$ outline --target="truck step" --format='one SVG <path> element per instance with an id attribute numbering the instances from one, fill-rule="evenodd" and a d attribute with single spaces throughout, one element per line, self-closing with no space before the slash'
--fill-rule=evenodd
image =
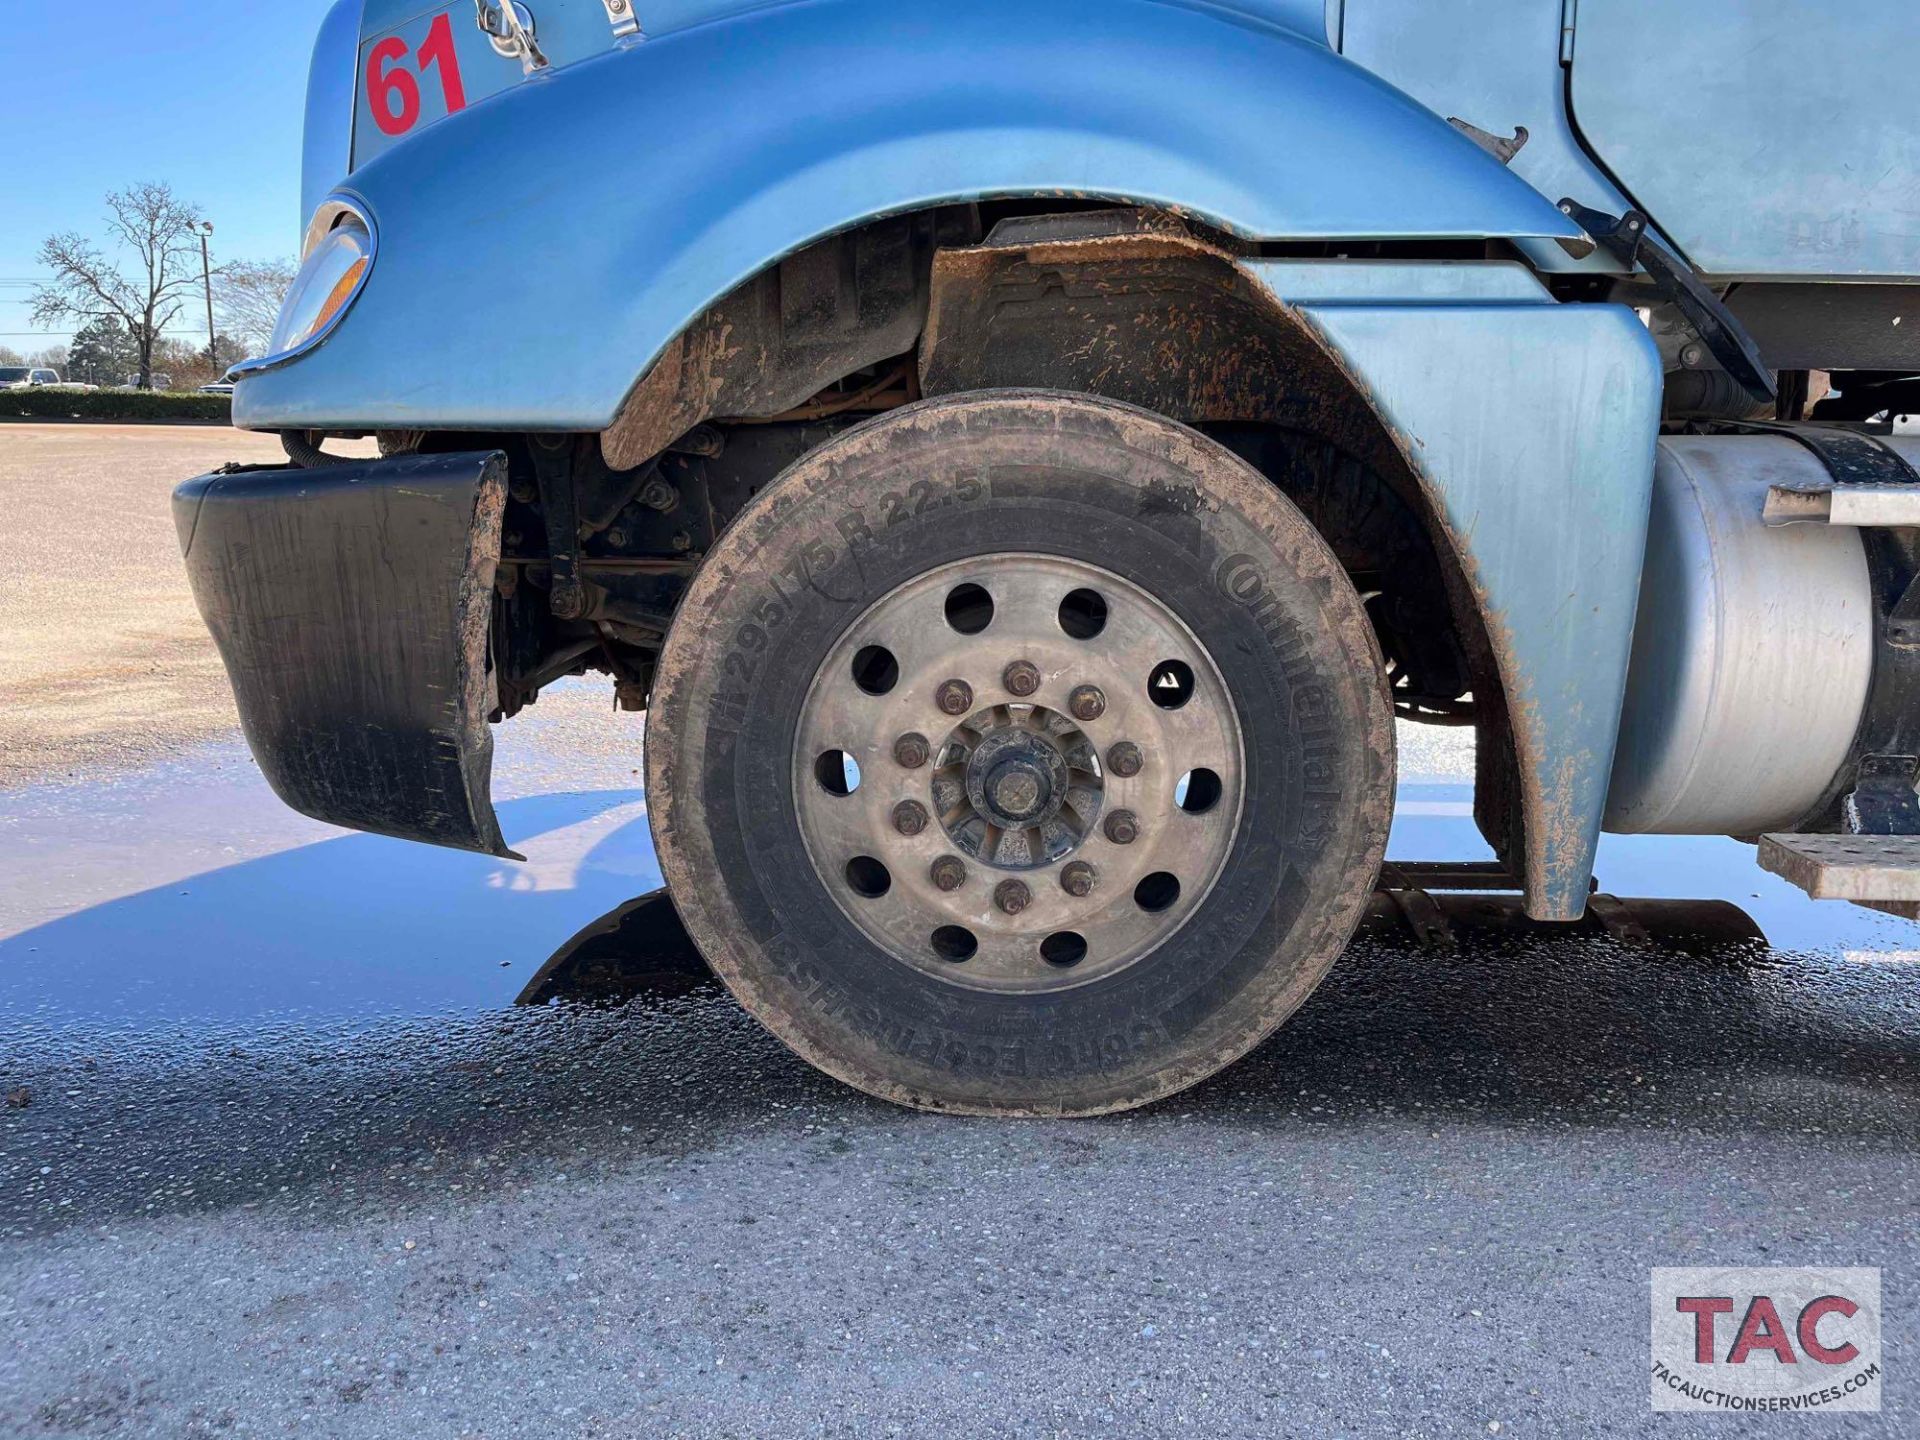
<path id="1" fill-rule="evenodd" d="M 1844 900 L 1911 919 L 1920 919 L 1920 835 L 1814 835 L 1774 834 L 1761 837 L 1758 858 L 1761 868 L 1781 876 L 1813 898 Z"/>

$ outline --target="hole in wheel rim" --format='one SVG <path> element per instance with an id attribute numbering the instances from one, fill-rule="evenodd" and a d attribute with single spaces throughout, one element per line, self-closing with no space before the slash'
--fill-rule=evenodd
<path id="1" fill-rule="evenodd" d="M 1064 633 L 1077 640 L 1090 640 L 1102 633 L 1108 621 L 1108 605 L 1104 598 L 1094 590 L 1083 588 L 1070 592 L 1061 603 L 1058 616 L 1059 623 Z"/>
<path id="2" fill-rule="evenodd" d="M 1088 943 L 1084 937 L 1074 932 L 1056 932 L 1041 942 L 1040 951 L 1042 957 L 1048 964 L 1064 969 L 1078 965 L 1088 954 Z"/>
<path id="3" fill-rule="evenodd" d="M 978 951 L 978 941 L 971 931 L 959 926 L 943 926 L 932 932 L 931 945 L 936 955 L 951 963 L 962 963 L 972 958 Z"/>
<path id="4" fill-rule="evenodd" d="M 1198 815 L 1211 811 L 1224 796 L 1224 785 L 1219 775 L 1211 769 L 1197 768 L 1184 775 L 1176 785 L 1175 800 L 1180 809 L 1189 814 Z"/>
<path id="5" fill-rule="evenodd" d="M 1195 672 L 1183 661 L 1173 659 L 1162 662 L 1150 673 L 1146 692 L 1154 704 L 1162 709 L 1175 710 L 1183 707 L 1192 699 L 1196 686 Z"/>
<path id="6" fill-rule="evenodd" d="M 866 695 L 881 696 L 892 691 L 898 682 L 900 670 L 896 657 L 883 646 L 871 645 L 860 649 L 854 657 L 851 668 L 853 681 Z"/>
<path id="7" fill-rule="evenodd" d="M 817 782 L 826 793 L 838 797 L 848 796 L 857 791 L 861 782 L 861 770 L 852 755 L 842 750 L 830 750 L 819 755 L 814 764 L 814 774 Z"/>
<path id="8" fill-rule="evenodd" d="M 985 631 L 991 624 L 995 613 L 995 604 L 989 592 L 978 584 L 964 583 L 950 591 L 945 602 L 946 619 L 952 629 L 963 635 L 976 635 Z"/>
<path id="9" fill-rule="evenodd" d="M 879 860 L 869 856 L 856 856 L 846 864 L 846 878 L 850 887 L 863 898 L 873 899 L 883 897 L 891 888 L 891 876 L 886 866 Z"/>
<path id="10" fill-rule="evenodd" d="M 1180 881 L 1169 872 L 1156 872 L 1143 878 L 1135 888 L 1134 898 L 1141 909 L 1150 913 L 1161 913 L 1171 908 L 1178 901 L 1181 891 Z"/>

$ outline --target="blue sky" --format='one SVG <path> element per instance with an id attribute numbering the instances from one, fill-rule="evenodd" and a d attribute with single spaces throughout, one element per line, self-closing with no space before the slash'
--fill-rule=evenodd
<path id="1" fill-rule="evenodd" d="M 0 150 L 0 344 L 24 353 L 64 341 L 67 335 L 30 336 L 29 290 L 13 282 L 41 277 L 34 255 L 47 234 L 71 228 L 98 237 L 106 192 L 140 180 L 165 181 L 214 221 L 214 259 L 292 257 L 298 248 L 300 138 L 307 63 L 328 0 L 8 0 L 0 9 L 0 110 L 7 138 Z"/>

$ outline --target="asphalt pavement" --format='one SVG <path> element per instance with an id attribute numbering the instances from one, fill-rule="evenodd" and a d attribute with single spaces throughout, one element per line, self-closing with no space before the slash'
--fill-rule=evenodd
<path id="1" fill-rule="evenodd" d="M 851 1093 L 790 1057 L 712 984 L 605 1005 L 514 1006 L 521 988 L 579 927 L 657 884 L 639 775 L 642 724 L 589 682 L 565 684 L 500 734 L 501 818 L 524 866 L 348 834 L 286 813 L 266 790 L 203 674 L 211 652 L 184 623 L 164 496 L 201 452 L 132 428 L 42 486 L 43 455 L 81 442 L 0 428 L 0 494 L 36 541 L 0 596 L 0 635 L 34 634 L 39 693 L 103 682 L 92 698 L 0 722 L 0 1168 L 0 1434 L 409 1436 L 846 1435 L 1554 1436 L 1916 1432 L 1914 1280 L 1920 1200 L 1920 926 L 1788 892 L 1732 841 L 1609 841 L 1600 878 L 1615 894 L 1732 899 L 1772 942 L 1701 953 L 1594 939 L 1509 937 L 1433 952 L 1405 940 L 1358 943 L 1294 1022 L 1248 1060 L 1188 1094 L 1129 1117 L 1021 1124 L 918 1116 Z M 1646 1375 L 1649 1267 L 1680 1264 L 1883 1266 L 1887 1410 L 1843 1419 L 1651 1416 Z M 1454 735 L 1409 734 L 1393 854 L 1406 859 L 1482 856 L 1468 813 L 1470 757 Z M 106 600 L 102 621 L 53 569 L 85 561 L 49 508 L 78 493 L 126 522 L 110 553 L 147 587 L 141 607 Z"/>

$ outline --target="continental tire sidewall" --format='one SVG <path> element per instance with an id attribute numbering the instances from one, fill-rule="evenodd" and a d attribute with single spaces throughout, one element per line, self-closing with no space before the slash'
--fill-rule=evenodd
<path id="1" fill-rule="evenodd" d="M 1178 1091 L 1247 1052 L 1303 1002 L 1351 937 L 1378 873 L 1392 806 L 1393 734 L 1381 663 L 1360 599 L 1330 551 L 1295 508 L 1255 472 L 1206 438 L 1154 415 L 1082 396 L 1002 392 L 924 402 L 848 432 L 803 459 L 748 505 L 699 572 L 679 610 L 658 669 L 646 742 L 649 813 L 662 869 L 691 935 L 741 1002 L 802 1056 L 863 1091 L 922 1108 L 975 1113 L 1086 1114 L 1131 1107 Z M 1211 654 L 1232 695 L 1247 754 L 1241 826 L 1213 892 L 1164 946 L 1114 974 L 1064 992 L 1019 995 L 961 988 L 892 958 L 865 937 L 825 890 L 800 837 L 792 781 L 800 707 L 821 662 L 852 621 L 896 586 L 941 565 L 1003 550 L 1071 556 L 1117 573 L 1170 605 Z"/>

